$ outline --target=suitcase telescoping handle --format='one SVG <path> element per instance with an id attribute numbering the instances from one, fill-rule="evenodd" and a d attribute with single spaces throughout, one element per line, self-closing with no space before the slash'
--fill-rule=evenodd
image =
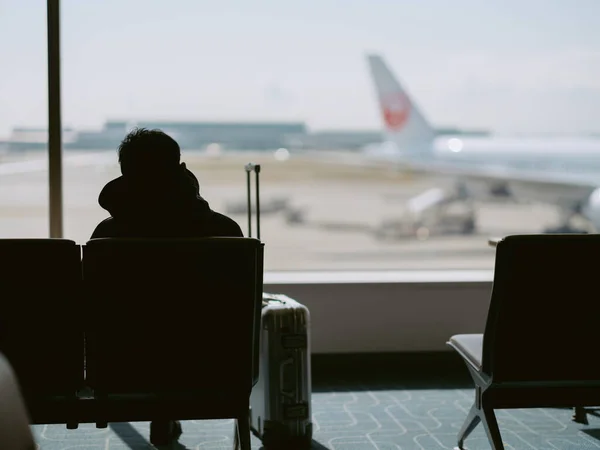
<path id="1" fill-rule="evenodd" d="M 247 175 L 247 199 L 248 221 L 248 237 L 252 237 L 252 216 L 251 193 L 251 172 L 255 172 L 255 185 L 256 207 L 256 217 L 257 239 L 260 240 L 260 205 L 259 186 L 259 182 L 260 164 L 249 163 L 245 166 L 245 170 Z"/>

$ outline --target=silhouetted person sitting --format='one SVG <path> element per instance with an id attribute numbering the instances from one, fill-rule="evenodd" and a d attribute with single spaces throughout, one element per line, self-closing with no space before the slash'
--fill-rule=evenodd
<path id="1" fill-rule="evenodd" d="M 243 233 L 237 223 L 228 217 L 211 210 L 207 201 L 200 196 L 198 179 L 180 161 L 180 148 L 176 141 L 160 130 L 148 130 L 143 128 L 134 130 L 128 134 L 119 146 L 118 155 L 122 176 L 110 181 L 102 190 L 99 196 L 99 204 L 112 215 L 100 223 L 93 232 L 91 239 L 105 237 L 162 238 L 226 236 L 243 237 Z M 154 445 L 165 445 L 179 437 L 182 431 L 179 421 L 153 421 L 151 425 L 150 440 Z"/>
<path id="2" fill-rule="evenodd" d="M 244 236 L 238 224 L 230 218 L 212 210 L 207 201 L 200 196 L 198 179 L 180 161 L 180 148 L 176 141 L 160 130 L 149 130 L 141 128 L 134 130 L 128 134 L 119 146 L 118 153 L 122 176 L 110 181 L 102 190 L 99 196 L 99 205 L 110 213 L 111 217 L 100 223 L 93 232 L 92 238 L 109 237 L 181 237 Z"/>

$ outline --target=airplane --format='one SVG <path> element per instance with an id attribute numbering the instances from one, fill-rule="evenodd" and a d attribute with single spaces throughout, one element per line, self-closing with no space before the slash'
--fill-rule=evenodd
<path id="1" fill-rule="evenodd" d="M 508 197 L 521 201 L 554 205 L 559 209 L 561 218 L 558 226 L 549 227 L 543 232 L 552 233 L 580 233 L 588 230 L 578 229 L 571 224 L 573 217 L 584 217 L 594 229 L 600 230 L 600 139 L 586 138 L 569 139 L 565 138 L 552 139 L 442 136 L 438 135 L 379 54 L 368 54 L 367 59 L 388 141 L 380 150 L 371 146 L 363 153 L 366 160 L 384 160 L 401 164 L 413 171 L 433 175 L 451 180 L 454 185 L 457 198 L 484 199 Z"/>

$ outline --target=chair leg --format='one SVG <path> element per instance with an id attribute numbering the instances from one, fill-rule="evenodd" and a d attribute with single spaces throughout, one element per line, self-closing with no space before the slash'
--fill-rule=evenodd
<path id="1" fill-rule="evenodd" d="M 237 419 L 234 420 L 234 425 L 233 444 L 233 450 L 239 450 L 240 448 L 239 428 Z"/>
<path id="2" fill-rule="evenodd" d="M 572 420 L 577 423 L 588 425 L 589 423 L 587 417 L 587 412 L 585 408 L 581 406 L 575 406 L 574 408 Z"/>
<path id="3" fill-rule="evenodd" d="M 485 407 L 481 411 L 482 417 L 482 421 L 486 431 L 487 436 L 493 450 L 504 450 L 504 448 L 500 432 L 493 408 Z"/>
<path id="4" fill-rule="evenodd" d="M 477 426 L 480 423 L 481 419 L 479 412 L 475 404 L 473 404 L 463 425 L 458 435 L 458 448 L 462 450 L 463 448 L 464 442 L 467 438 Z"/>
<path id="5" fill-rule="evenodd" d="M 233 450 L 251 450 L 251 436 L 249 418 L 248 413 L 245 414 L 235 420 L 234 443 Z"/>

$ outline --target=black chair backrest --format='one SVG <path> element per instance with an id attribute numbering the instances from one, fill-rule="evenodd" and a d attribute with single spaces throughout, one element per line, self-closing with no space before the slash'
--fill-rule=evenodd
<path id="1" fill-rule="evenodd" d="M 256 239 L 218 237 L 191 239 L 97 239 L 89 241 L 83 248 L 83 269 L 87 306 L 90 322 L 86 332 L 87 381 L 98 391 L 107 394 L 178 392 L 217 390 L 249 393 L 254 383 L 253 374 L 254 361 L 258 354 L 255 350 L 259 328 L 254 324 L 260 319 L 262 286 L 262 243 Z"/>
<path id="2" fill-rule="evenodd" d="M 596 360 L 598 334 L 596 330 L 600 317 L 600 279 L 597 264 L 600 253 L 600 235 L 519 235 L 506 237 L 497 245 L 494 282 L 484 339 L 482 370 L 491 375 L 496 382 L 521 381 L 585 381 L 600 380 L 600 366 Z"/>
<path id="3" fill-rule="evenodd" d="M 4 353 L 15 371 L 25 398 L 49 395 L 73 395 L 83 382 L 83 321 L 81 295 L 81 248 L 72 241 L 64 239 L 0 239 L 0 352 Z"/>

